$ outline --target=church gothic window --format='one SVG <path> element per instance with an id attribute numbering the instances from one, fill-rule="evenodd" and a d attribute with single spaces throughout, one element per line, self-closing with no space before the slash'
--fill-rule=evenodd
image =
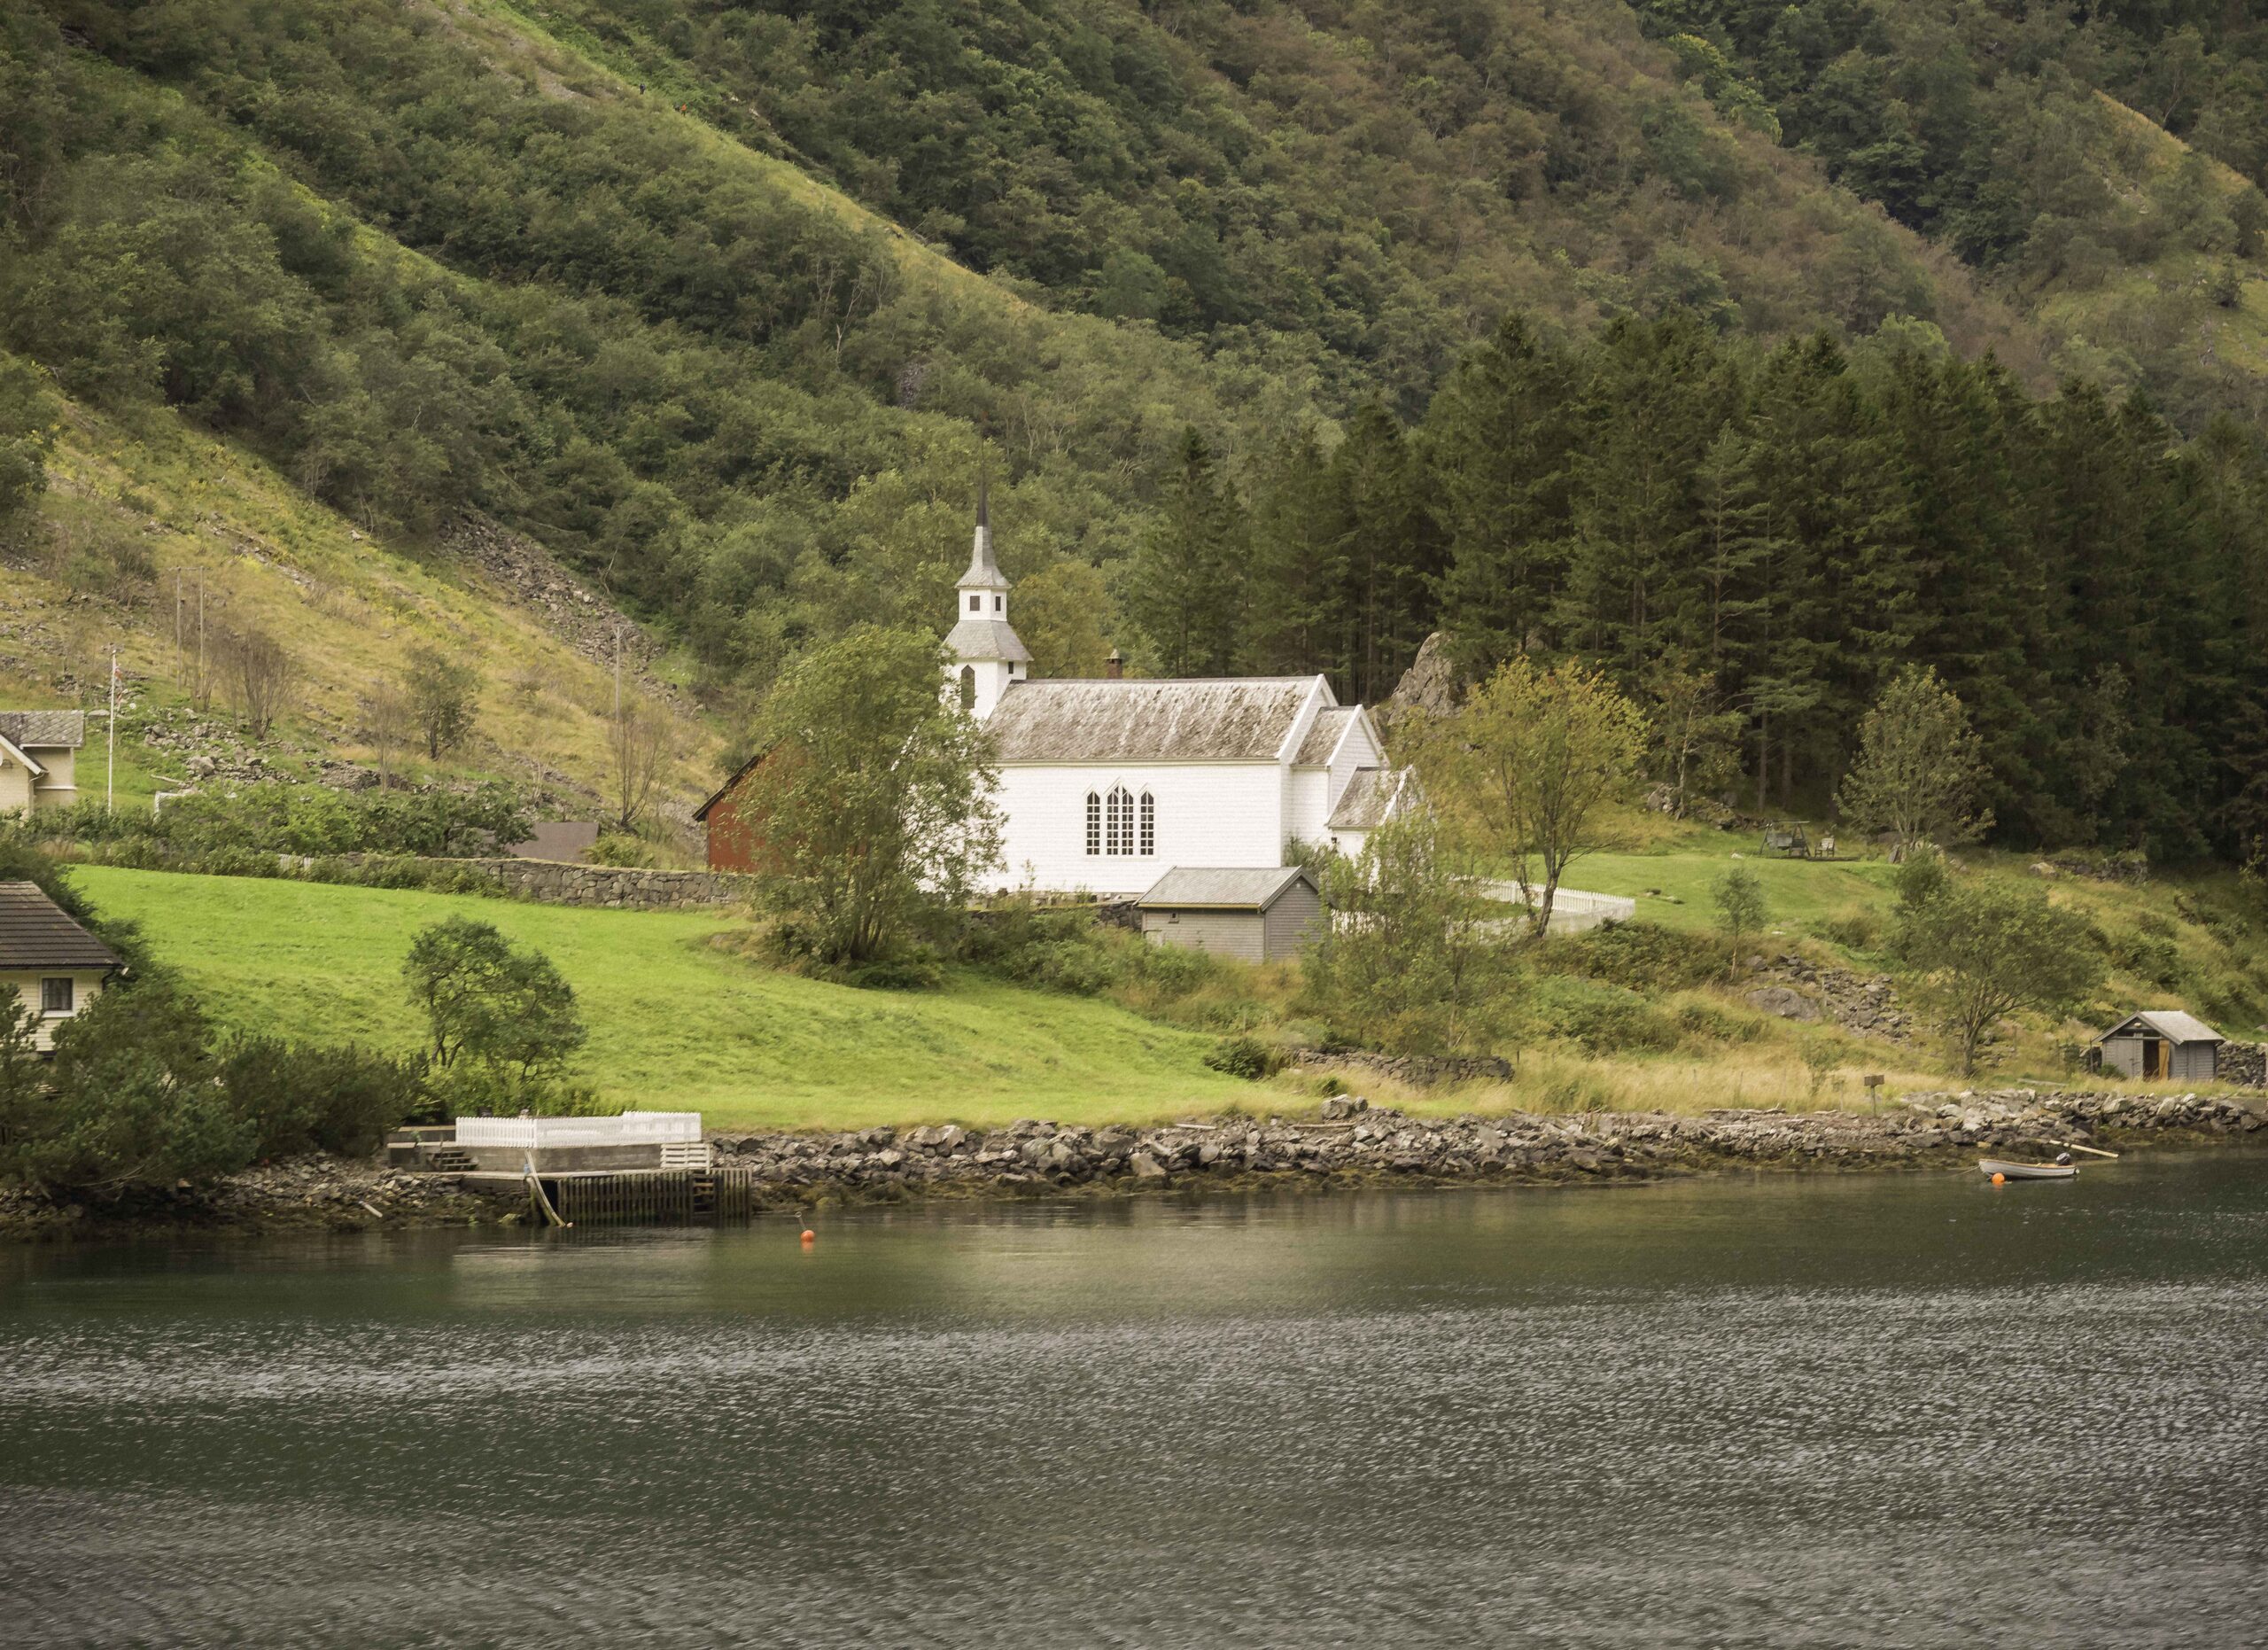
<path id="1" fill-rule="evenodd" d="M 976 682 L 975 673 L 973 666 L 964 665 L 959 673 L 959 697 L 960 707 L 965 711 L 973 710 L 976 697 Z"/>
<path id="2" fill-rule="evenodd" d="M 1122 785 L 1114 785 L 1107 798 L 1091 790 L 1085 796 L 1085 852 L 1089 856 L 1148 857 L 1155 853 L 1155 804 L 1153 796 L 1146 790 L 1138 799 Z"/>

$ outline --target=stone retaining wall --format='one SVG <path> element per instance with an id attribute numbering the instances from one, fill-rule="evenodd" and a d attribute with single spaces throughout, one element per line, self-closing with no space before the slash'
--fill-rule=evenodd
<path id="1" fill-rule="evenodd" d="M 2220 1048 L 2218 1074 L 2219 1080 L 2232 1084 L 2258 1087 L 2268 1086 L 2268 1046 L 2260 1043 L 2229 1041 Z"/>
<path id="2" fill-rule="evenodd" d="M 1331 1052 L 1309 1048 L 1293 1053 L 1293 1063 L 1320 1070 L 1360 1071 L 1421 1087 L 1445 1083 L 1482 1080 L 1510 1081 L 1515 1074 L 1511 1062 L 1495 1056 L 1396 1056 L 1365 1051 Z"/>
<path id="3" fill-rule="evenodd" d="M 491 876 L 512 892 L 540 902 L 568 906 L 647 910 L 696 908 L 744 901 L 754 896 L 755 878 L 714 872 L 589 866 L 506 857 L 446 861 Z"/>
<path id="4" fill-rule="evenodd" d="M 755 1171 L 760 1203 L 1055 1191 L 1087 1183 L 1122 1187 L 1365 1183 L 1385 1177 L 1443 1183 L 1496 1178 L 1546 1183 L 1596 1179 L 1643 1179 L 1725 1168 L 1934 1167 L 1974 1171 L 1981 1148 L 2044 1159 L 2067 1141 L 2137 1144 L 2153 1136 L 2191 1142 L 2219 1135 L 2268 1140 L 2268 1106 L 2219 1098 L 2010 1090 L 1913 1095 L 1867 1113 L 1722 1110 L 1698 1117 L 1635 1114 L 1418 1117 L 1370 1107 L 1361 1096 L 1341 1095 L 1320 1105 L 1321 1121 L 1223 1117 L 1145 1127 L 1082 1127 L 1026 1119 L 990 1131 L 949 1125 L 827 1134 L 714 1135 L 720 1164 Z"/>

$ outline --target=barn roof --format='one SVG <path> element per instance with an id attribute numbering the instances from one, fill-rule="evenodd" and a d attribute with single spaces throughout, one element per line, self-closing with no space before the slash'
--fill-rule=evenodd
<path id="1" fill-rule="evenodd" d="M 1312 891 L 1313 880 L 1299 867 L 1258 868 L 1177 868 L 1168 871 L 1136 902 L 1142 908 L 1203 908 L 1267 911 L 1293 887 L 1304 882 Z"/>
<path id="2" fill-rule="evenodd" d="M 1362 712 L 1360 706 L 1327 706 L 1318 712 L 1293 760 L 1294 766 L 1322 767 L 1329 764 L 1340 743 Z"/>
<path id="3" fill-rule="evenodd" d="M 2169 1040 L 2178 1043 L 2205 1041 L 2224 1043 L 2227 1039 L 2210 1027 L 2185 1011 L 2169 1009 L 2136 1012 L 2104 1032 L 2096 1040 L 2102 1041 L 2139 1023 L 2156 1031 Z"/>
<path id="4" fill-rule="evenodd" d="M 0 737 L 19 747 L 80 748 L 85 743 L 85 716 L 82 711 L 40 711 L 0 712 Z"/>
<path id="5" fill-rule="evenodd" d="M 121 966 L 118 956 L 76 922 L 32 882 L 0 882 L 0 969 L 77 968 L 113 968 Z"/>
<path id="6" fill-rule="evenodd" d="M 1354 771 L 1325 828 L 1332 829 L 1371 829 L 1386 823 L 1408 772 L 1399 768 L 1362 767 Z"/>
<path id="7" fill-rule="evenodd" d="M 1018 681 L 1009 688 L 988 720 L 1001 762 L 1275 760 L 1290 737 L 1309 696 L 1319 689 L 1319 677 L 1204 680 L 1058 680 Z"/>

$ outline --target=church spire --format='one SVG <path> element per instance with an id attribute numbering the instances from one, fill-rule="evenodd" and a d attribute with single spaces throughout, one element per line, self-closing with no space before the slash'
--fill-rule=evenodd
<path id="1" fill-rule="evenodd" d="M 971 559 L 955 590 L 955 622 L 946 638 L 948 690 L 958 697 L 959 703 L 981 719 L 988 715 L 1008 689 L 1024 677 L 1032 657 L 1007 619 L 1008 581 L 994 558 L 989 515 L 989 473 L 982 448 Z"/>

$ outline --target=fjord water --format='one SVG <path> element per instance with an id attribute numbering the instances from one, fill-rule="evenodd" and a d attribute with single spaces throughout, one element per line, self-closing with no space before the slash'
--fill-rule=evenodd
<path id="1" fill-rule="evenodd" d="M 830 1218 L 806 1254 L 788 1222 L 720 1231 L 434 1234 L 0 1256 L 0 1643 L 454 1645 L 2225 1645 L 2268 1642 L 2268 1154 L 2233 1149 L 2091 1167 L 2077 1183 L 1993 1189 L 1971 1175 L 1709 1180 L 1610 1191 L 1527 1190 L 894 1210 Z"/>

